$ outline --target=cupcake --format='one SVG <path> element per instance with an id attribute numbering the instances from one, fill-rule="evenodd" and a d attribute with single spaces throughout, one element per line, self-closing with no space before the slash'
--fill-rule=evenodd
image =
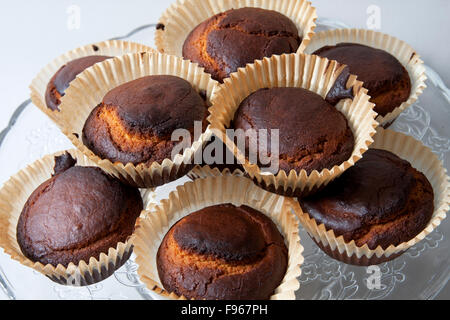
<path id="1" fill-rule="evenodd" d="M 75 79 L 67 90 L 60 107 L 64 133 L 74 145 L 100 167 L 128 184 L 142 188 L 154 188 L 182 177 L 194 167 L 194 156 L 208 141 L 211 133 L 207 126 L 208 107 L 217 82 L 196 65 L 177 57 L 151 52 L 136 53 L 106 60 L 86 70 Z"/>
<path id="2" fill-rule="evenodd" d="M 299 54 L 291 54 L 265 58 L 233 74 L 224 84 L 220 85 L 212 100 L 210 123 L 212 130 L 220 137 L 243 165 L 248 176 L 257 184 L 266 190 L 286 196 L 304 196 L 321 188 L 337 177 L 359 160 L 370 144 L 377 124 L 374 119 L 376 115 L 361 82 L 357 81 L 355 76 L 350 74 L 347 67 L 336 62 L 314 56 Z M 234 128 L 234 137 L 230 135 L 229 128 Z M 245 132 L 245 137 L 239 136 L 239 132 Z"/>
<path id="3" fill-rule="evenodd" d="M 61 121 L 60 106 L 62 97 L 65 95 L 65 91 L 78 74 L 95 64 L 103 61 L 111 57 L 122 55 L 127 53 L 153 51 L 150 47 L 135 43 L 117 40 L 111 40 L 98 43 L 86 45 L 67 52 L 55 59 L 42 69 L 33 80 L 30 86 L 31 92 L 31 100 L 38 108 L 48 116 L 61 128 Z"/>
<path id="4" fill-rule="evenodd" d="M 155 44 L 160 52 L 179 56 L 199 64 L 216 80 L 221 82 L 237 69 L 262 58 L 285 53 L 292 53 L 303 52 L 313 34 L 315 27 L 316 13 L 310 2 L 303 0 L 280 0 L 276 1 L 254 0 L 221 1 L 217 0 L 209 0 L 205 1 L 191 0 L 184 1 L 180 0 L 171 5 L 162 15 L 155 33 Z"/>
<path id="5" fill-rule="evenodd" d="M 288 87 L 279 87 L 281 88 L 260 89 L 244 99 L 234 115 L 233 126 L 234 130 L 268 130 L 267 140 L 271 139 L 271 130 L 279 129 L 279 169 L 288 172 L 295 170 L 298 174 L 304 169 L 308 175 L 315 170 L 331 169 L 350 158 L 354 148 L 355 142 L 353 133 L 344 115 L 325 99 L 313 92 L 302 88 Z M 270 145 L 262 143 L 260 136 L 256 136 L 254 142 L 251 137 L 245 147 L 245 156 L 250 155 L 250 145 L 262 146 L 264 154 L 270 154 Z"/>
<path id="6" fill-rule="evenodd" d="M 375 111 L 380 115 L 384 117 L 398 107 L 409 98 L 411 91 L 411 82 L 407 71 L 397 59 L 386 51 L 359 44 L 349 43 L 340 43 L 334 46 L 325 46 L 312 53 L 332 60 L 336 60 L 349 66 L 351 73 L 357 75 L 359 80 L 364 83 L 364 87 L 368 89 L 368 94 L 372 97 L 371 102 L 375 103 Z"/>
<path id="7" fill-rule="evenodd" d="M 90 67 L 96 63 L 101 62 L 112 57 L 106 56 L 93 55 L 80 58 L 73 60 L 62 66 L 55 74 L 51 79 L 47 86 L 46 90 L 45 95 L 46 104 L 48 108 L 54 111 L 59 111 L 60 101 L 71 81 L 73 81 L 79 73 Z"/>
<path id="8" fill-rule="evenodd" d="M 282 236 L 275 225 L 267 216 L 247 206 L 236 206 L 229 204 L 223 204 L 205 208 L 190 214 L 179 221 L 171 228 L 162 241 L 157 254 L 157 263 L 158 273 L 165 290 L 190 299 L 227 300 L 258 300 L 269 299 L 281 282 L 287 270 L 288 252 Z"/>
<path id="9" fill-rule="evenodd" d="M 380 131 L 376 138 L 375 146 L 366 152 L 361 160 L 322 190 L 312 196 L 301 199 L 300 204 L 304 213 L 299 216 L 316 243 L 330 256 L 347 263 L 358 265 L 377 264 L 394 259 L 430 232 L 436 224 L 440 223 L 443 206 L 448 205 L 449 190 L 447 177 L 437 158 L 417 141 L 397 133 Z M 421 164 L 422 159 L 428 159 L 427 164 Z M 411 155 L 406 159 L 402 157 L 406 155 Z"/>
<path id="10" fill-rule="evenodd" d="M 375 110 L 379 115 L 377 120 L 383 127 L 387 127 L 408 107 L 414 103 L 426 87 L 425 82 L 426 78 L 423 63 L 416 51 L 403 41 L 382 33 L 361 29 L 341 29 L 319 32 L 313 39 L 305 52 L 311 54 L 315 54 L 348 65 L 351 73 L 357 75 L 364 85 L 371 97 L 371 102 L 375 103 Z"/>
<path id="11" fill-rule="evenodd" d="M 0 212 L 1 229 L 0 246 L 14 259 L 44 274 L 52 280 L 62 284 L 79 286 L 92 284 L 105 279 L 127 261 L 132 251 L 132 246 L 128 239 L 134 231 L 135 222 L 144 207 L 143 199 L 138 189 L 125 185 L 115 178 L 103 172 L 100 168 L 91 166 L 91 162 L 76 150 L 45 157 L 11 178 L 0 191 L 0 202 L 3 208 Z"/>
<path id="12" fill-rule="evenodd" d="M 154 75 L 137 79 L 118 86 L 107 93 L 100 104 L 93 110 L 87 119 L 83 129 L 83 141 L 86 146 L 102 159 L 108 159 L 112 162 L 131 163 L 135 165 L 142 164 L 150 165 L 154 162 L 161 162 L 165 159 L 172 159 L 172 149 L 180 142 L 172 140 L 172 133 L 178 129 L 185 129 L 189 131 L 192 139 L 194 138 L 194 125 L 196 121 L 202 124 L 202 133 L 207 127 L 208 104 L 188 81 L 178 77 L 166 75 Z"/>
<path id="13" fill-rule="evenodd" d="M 434 211 L 433 198 L 433 189 L 425 176 L 412 167 L 410 163 L 385 150 L 371 149 L 364 154 L 363 159 L 324 189 L 310 198 L 301 199 L 302 209 L 320 224 L 324 224 L 326 229 L 333 230 L 337 237 L 342 236 L 346 242 L 355 241 L 356 246 L 361 247 L 366 245 L 373 251 L 379 246 L 385 249 L 392 245 L 396 246 L 413 238 L 423 230 L 429 222 Z"/>
<path id="14" fill-rule="evenodd" d="M 245 7 L 246 8 L 232 9 L 218 14 L 201 23 L 191 31 L 184 43 L 182 53 L 184 58 L 197 63 L 204 68 L 206 72 L 210 73 L 213 79 L 221 82 L 240 67 L 244 67 L 248 63 L 276 54 L 291 53 L 297 52 L 302 40 L 295 24 L 288 18 L 279 12 L 257 8 Z"/>
<path id="15" fill-rule="evenodd" d="M 303 261 L 301 254 L 303 249 L 299 243 L 298 224 L 291 212 L 293 203 L 280 196 L 269 193 L 259 188 L 246 178 L 234 176 L 221 176 L 195 180 L 179 187 L 157 206 L 154 212 L 144 212 L 138 220 L 135 234 L 132 239 L 140 278 L 155 295 L 156 298 L 225 300 L 234 299 L 295 299 L 295 291 L 300 287 L 297 278 L 300 274 L 299 267 Z"/>

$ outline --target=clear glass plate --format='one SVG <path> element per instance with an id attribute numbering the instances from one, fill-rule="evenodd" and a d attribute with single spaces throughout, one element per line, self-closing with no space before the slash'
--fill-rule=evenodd
<path id="1" fill-rule="evenodd" d="M 450 254 L 450 223 L 448 218 L 440 227 L 422 242 L 394 261 L 380 265 L 381 285 L 378 289 L 369 289 L 367 285 L 368 273 L 366 268 L 350 266 L 338 262 L 325 255 L 312 242 L 303 229 L 299 230 L 304 248 L 305 261 L 302 267 L 301 287 L 297 294 L 297 299 L 433 299 L 446 285 L 450 276 L 449 258 Z M 98 284 L 81 288 L 67 287 L 56 284 L 40 274 L 15 262 L 2 252 L 0 254 L 0 298 L 23 299 L 151 299 L 156 297 L 139 281 L 136 271 L 137 267 L 132 258 L 110 278 Z M 17 110 L 11 120 L 10 126 L 0 134 L 0 182 L 2 183 L 26 165 L 47 154 L 72 147 L 71 143 L 61 134 L 53 123 L 27 100 Z M 418 103 L 413 106 L 396 121 L 392 129 L 406 133 L 422 141 L 436 152 L 444 163 L 446 168 L 450 168 L 450 91 L 444 85 L 437 73 L 428 68 L 428 87 Z M 139 28 L 120 38 L 153 45 L 153 35 L 154 25 L 147 25 Z M 157 200 L 167 197 L 168 193 L 189 179 L 184 178 L 156 190 Z M 318 29 L 347 27 L 342 23 L 321 18 Z"/>

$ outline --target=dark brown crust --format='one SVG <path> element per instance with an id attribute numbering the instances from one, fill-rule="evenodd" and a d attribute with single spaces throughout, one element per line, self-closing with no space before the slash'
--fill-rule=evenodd
<path id="1" fill-rule="evenodd" d="M 350 76 L 350 72 L 348 67 L 345 67 L 335 81 L 334 85 L 332 86 L 325 99 L 329 104 L 336 106 L 341 100 L 348 99 L 354 99 L 353 87 L 347 88 L 347 84 Z"/>
<path id="2" fill-rule="evenodd" d="M 233 123 L 235 129 L 241 129 L 245 131 L 249 129 L 279 129 L 279 141 L 280 169 L 289 173 L 292 169 L 299 173 L 303 168 L 309 174 L 315 170 L 332 169 L 335 165 L 339 165 L 350 158 L 354 148 L 354 136 L 344 115 L 318 95 L 310 91 L 300 88 L 273 88 L 271 89 L 261 89 L 252 94 L 243 101 L 235 114 Z M 259 145 L 259 140 L 247 142 L 246 147 L 246 156 L 249 156 L 249 144 Z M 270 138 L 268 138 L 268 150 L 270 150 Z"/>
<path id="3" fill-rule="evenodd" d="M 96 63 L 100 62 L 113 57 L 105 56 L 101 56 L 93 55 L 95 56 L 90 56 L 79 58 L 69 62 L 61 67 L 55 74 L 48 83 L 46 91 L 45 96 L 46 103 L 48 108 L 54 111 L 59 111 L 60 100 L 64 94 L 69 85 L 76 77 L 79 74 Z"/>
<path id="4" fill-rule="evenodd" d="M 424 229 L 431 219 L 434 208 L 433 199 L 433 189 L 425 176 L 416 170 L 406 161 L 387 151 L 374 149 L 370 149 L 358 163 L 320 192 L 301 201 L 302 208 L 306 212 L 320 224 L 324 224 L 327 230 L 333 230 L 336 236 L 343 236 L 346 243 L 355 240 L 356 245 L 360 247 L 366 244 L 373 250 L 380 246 L 385 250 L 391 245 L 395 246 L 412 239 Z"/>
<path id="5" fill-rule="evenodd" d="M 77 161 L 77 160 L 72 157 L 67 151 L 63 154 L 55 157 L 54 174 L 51 176 L 54 176 L 63 172 L 76 165 Z"/>
<path id="6" fill-rule="evenodd" d="M 199 64 L 204 67 L 206 72 L 210 73 L 214 79 L 221 82 L 240 67 L 259 59 L 277 54 L 290 53 L 296 52 L 302 41 L 296 26 L 289 18 L 275 11 L 256 8 L 241 8 L 224 12 L 214 16 L 197 26 L 188 36 L 183 46 L 183 57 Z"/>
<path id="7" fill-rule="evenodd" d="M 150 165 L 154 162 L 160 163 L 165 159 L 171 159 L 172 148 L 179 143 L 170 139 L 174 129 L 188 129 L 191 133 L 191 141 L 194 137 L 194 121 L 202 121 L 204 130 L 207 125 L 208 106 L 200 94 L 196 92 L 189 82 L 178 77 L 162 75 L 160 76 L 148 76 L 124 84 L 110 91 L 104 98 L 102 103 L 92 110 L 83 128 L 83 141 L 86 146 L 102 159 L 108 159 L 115 162 L 139 164 L 144 163 Z"/>
<path id="8" fill-rule="evenodd" d="M 398 107 L 409 98 L 411 91 L 411 81 L 408 72 L 400 62 L 393 56 L 385 51 L 358 44 L 348 43 L 341 43 L 335 46 L 327 46 L 317 50 L 314 54 L 348 65 L 350 69 L 350 73 L 358 76 L 358 79 L 364 82 L 364 87 L 368 89 L 368 94 L 372 97 L 371 102 L 376 104 L 375 111 L 379 114 L 383 116 L 391 112 Z"/>
<path id="9" fill-rule="evenodd" d="M 20 216 L 17 228 L 17 240 L 24 255 L 32 261 L 55 266 L 61 264 L 66 267 L 71 262 L 77 264 L 82 260 L 88 263 L 91 257 L 98 259 L 101 253 L 108 253 L 109 248 L 115 248 L 118 242 L 125 242 L 134 230 L 135 221 L 143 208 L 143 202 L 138 189 L 129 187 L 124 185 L 114 178 L 106 174 L 100 168 L 75 166 L 68 169 L 41 184 L 30 196 L 25 205 Z"/>
<path id="10" fill-rule="evenodd" d="M 246 206 L 238 207 L 228 204 L 209 207 L 193 213 L 176 223 L 164 237 L 157 254 L 157 264 L 159 276 L 163 285 L 166 290 L 188 298 L 199 299 L 243 300 L 268 299 L 284 278 L 287 268 L 288 253 L 282 236 L 275 225 L 266 215 Z"/>

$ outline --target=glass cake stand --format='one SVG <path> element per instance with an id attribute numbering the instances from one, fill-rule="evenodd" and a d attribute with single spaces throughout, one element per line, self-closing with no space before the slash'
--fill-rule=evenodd
<path id="1" fill-rule="evenodd" d="M 320 251 L 302 228 L 300 232 L 305 258 L 300 279 L 301 287 L 297 294 L 297 299 L 434 299 L 447 284 L 450 276 L 450 219 L 447 220 L 423 241 L 396 260 L 380 265 L 381 285 L 376 289 L 369 289 L 367 285 L 368 273 L 366 268 L 345 265 L 330 258 Z M 14 261 L 0 250 L 0 298 L 21 299 L 150 299 L 157 298 L 139 281 L 133 257 L 111 277 L 98 284 L 80 288 L 58 285 L 40 274 Z M 50 120 L 27 100 L 19 106 L 11 119 L 8 127 L 0 133 L 0 183 L 5 182 L 8 178 L 26 165 L 47 154 L 73 147 L 69 141 Z M 391 128 L 410 135 L 421 141 L 439 155 L 446 168 L 450 168 L 450 93 L 436 72 L 427 67 L 428 87 L 417 103 L 402 114 Z M 154 24 L 150 24 L 138 28 L 117 39 L 125 39 L 153 45 L 153 36 Z M 164 198 L 179 184 L 186 182 L 189 178 L 185 178 L 156 189 L 156 201 Z M 344 23 L 320 18 L 318 30 L 347 27 Z"/>

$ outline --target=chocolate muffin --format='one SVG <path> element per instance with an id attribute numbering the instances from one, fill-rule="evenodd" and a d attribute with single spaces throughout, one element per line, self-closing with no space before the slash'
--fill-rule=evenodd
<path id="1" fill-rule="evenodd" d="M 315 170 L 319 171 L 332 168 L 349 159 L 354 149 L 354 136 L 345 116 L 332 105 L 316 93 L 300 88 L 282 88 L 260 89 L 243 100 L 235 114 L 233 122 L 234 129 L 241 129 L 245 131 L 250 129 L 259 130 L 264 129 L 268 130 L 266 143 L 257 137 L 248 137 L 245 146 L 245 156 L 250 159 L 250 146 L 258 146 L 258 151 L 271 156 L 271 130 L 279 129 L 279 169 L 289 173 L 292 169 L 299 173 L 304 169 L 309 174 Z"/>
<path id="2" fill-rule="evenodd" d="M 386 51 L 359 44 L 351 43 L 341 43 L 334 46 L 327 46 L 317 50 L 314 54 L 348 65 L 350 69 L 350 73 L 358 76 L 358 79 L 364 82 L 364 87 L 368 90 L 368 94 L 372 97 L 370 101 L 376 104 L 375 110 L 379 115 L 384 116 L 391 112 L 398 107 L 404 102 L 408 100 L 411 92 L 411 81 L 408 72 L 402 64 L 393 56 Z"/>
<path id="3" fill-rule="evenodd" d="M 214 16 L 198 25 L 188 36 L 184 43 L 182 52 L 183 57 L 197 63 L 206 69 L 204 70 L 211 74 L 212 78 L 221 82 L 240 67 L 259 59 L 279 54 L 297 52 L 302 40 L 295 24 L 288 18 L 282 14 L 275 11 L 256 8 L 247 8 L 232 9 Z"/>
<path id="4" fill-rule="evenodd" d="M 318 193 L 301 201 L 301 205 L 304 211 L 317 221 L 318 225 L 323 224 L 327 230 L 333 230 L 337 237 L 343 236 L 346 243 L 354 240 L 358 247 L 366 245 L 373 251 L 380 246 L 385 249 L 392 245 L 396 246 L 413 238 L 425 229 L 431 218 L 434 210 L 434 200 L 433 189 L 426 177 L 411 166 L 410 163 L 387 151 L 376 149 L 369 149 L 357 164 L 345 172 L 342 176 Z"/>
<path id="5" fill-rule="evenodd" d="M 165 236 L 159 248 L 157 255 L 157 265 L 159 276 L 163 285 L 166 290 L 192 299 L 251 300 L 269 299 L 284 277 L 287 269 L 288 251 L 284 243 L 284 239 L 273 222 L 266 215 L 246 206 L 236 207 L 230 204 L 208 207 L 187 216 L 176 223 Z"/>
<path id="6" fill-rule="evenodd" d="M 193 88 L 189 82 L 178 77 L 166 75 L 156 75 L 143 77 L 116 87 L 106 94 L 102 102 L 90 114 L 83 128 L 83 142 L 90 150 L 103 159 L 108 159 L 114 162 L 139 164 L 143 163 L 150 165 L 154 162 L 160 163 L 165 159 L 171 159 L 172 150 L 179 142 L 170 140 L 174 129 L 187 129 L 191 134 L 191 141 L 194 141 L 194 122 L 201 122 L 204 130 L 207 125 L 206 120 L 208 113 L 208 106 L 204 98 Z"/>
<path id="7" fill-rule="evenodd" d="M 67 63 L 60 68 L 51 79 L 47 86 L 45 97 L 46 103 L 48 108 L 54 111 L 59 111 L 60 100 L 64 96 L 65 92 L 69 85 L 76 77 L 79 74 L 96 63 L 100 62 L 113 57 L 105 56 L 94 55 L 92 56 L 88 56 L 76 59 Z"/>
<path id="8" fill-rule="evenodd" d="M 108 249 L 116 247 L 119 242 L 125 242 L 133 232 L 135 223 L 143 208 L 143 202 L 138 189 L 124 185 L 116 179 L 106 174 L 100 168 L 90 167 L 74 166 L 75 161 L 67 154 L 56 159 L 55 174 L 49 179 L 43 183 L 30 195 L 20 215 L 17 227 L 17 240 L 23 254 L 32 261 L 56 266 L 60 264 L 66 267 L 72 262 L 76 265 L 81 261 L 88 263 L 91 257 L 98 259 L 101 253 L 108 254 Z"/>

